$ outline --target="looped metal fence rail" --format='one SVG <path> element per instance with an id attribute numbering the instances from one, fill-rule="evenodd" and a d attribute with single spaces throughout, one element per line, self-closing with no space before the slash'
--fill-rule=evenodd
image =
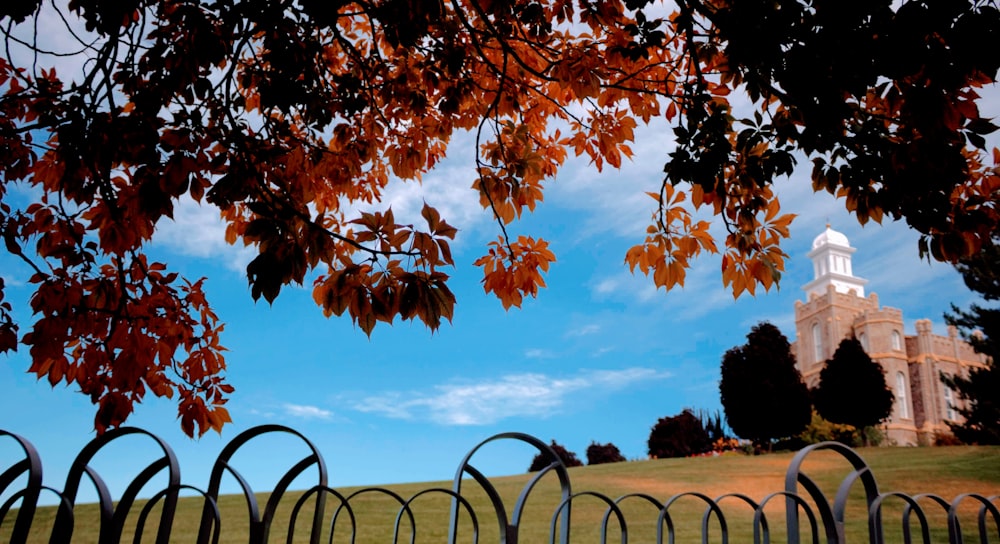
<path id="1" fill-rule="evenodd" d="M 70 543 L 85 524 L 100 544 L 124 542 L 190 542 L 218 544 L 221 538 L 253 544 L 273 542 L 373 542 L 384 543 L 421 542 L 530 544 L 584 542 L 677 542 L 682 518 L 701 514 L 689 536 L 700 542 L 768 543 L 780 539 L 789 543 L 844 544 L 849 503 L 862 503 L 869 543 L 886 543 L 885 529 L 891 518 L 895 542 L 1000 543 L 1000 496 L 964 493 L 950 500 L 937 495 L 881 492 L 871 469 L 853 449 L 831 442 L 812 445 L 796 453 L 785 474 L 784 488 L 757 500 L 741 492 L 712 497 L 692 490 L 661 499 L 640 491 L 615 497 L 596 491 L 574 491 L 566 467 L 548 445 L 533 436 L 517 433 L 501 433 L 478 444 L 461 460 L 450 488 L 422 489 L 406 497 L 390 489 L 373 487 L 356 490 L 346 495 L 329 486 L 326 463 L 317 448 L 302 434 L 277 424 L 248 429 L 226 445 L 215 462 L 205 490 L 182 483 L 179 462 L 170 447 L 158 437 L 140 429 L 121 428 L 94 439 L 75 458 L 62 491 L 43 485 L 41 458 L 27 439 L 0 429 L 0 442 L 12 440 L 21 458 L 0 469 L 0 537 L 15 543 L 49 540 L 50 544 Z M 232 463 L 235 453 L 263 435 L 279 435 L 303 443 L 308 453 L 286 471 L 261 505 L 262 498 Z M 483 447 L 498 441 L 516 441 L 538 450 L 549 465 L 525 481 L 514 499 L 497 489 L 493 481 L 473 465 L 473 456 Z M 114 441 L 130 435 L 148 438 L 159 452 L 115 501 L 100 474 L 90 465 L 95 455 Z M 804 472 L 805 460 L 822 450 L 845 461 L 850 469 L 831 495 Z M 97 507 L 76 504 L 85 477 L 96 490 Z M 376 509 L 388 514 L 378 529 L 370 532 L 363 518 Z M 243 495 L 220 496 L 224 476 L 234 478 Z M 548 531 L 524 532 L 527 517 L 547 520 Z M 533 499 L 539 486 L 556 486 L 548 502 Z M 167 483 L 144 500 L 139 497 L 155 481 Z M 306 490 L 293 492 L 288 488 L 306 477 L 310 483 Z M 43 493 L 55 496 L 55 506 L 39 506 Z M 242 502 L 243 508 L 232 509 L 225 501 Z M 932 519 L 943 520 L 944 527 L 935 527 Z M 591 526 L 584 532 L 575 519 Z"/>

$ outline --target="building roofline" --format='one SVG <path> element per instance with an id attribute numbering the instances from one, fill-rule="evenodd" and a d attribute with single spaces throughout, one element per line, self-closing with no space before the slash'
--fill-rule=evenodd
<path id="1" fill-rule="evenodd" d="M 824 251 L 835 250 L 851 255 L 856 252 L 857 248 L 850 246 L 843 246 L 838 244 L 828 243 L 811 249 L 806 255 L 810 259 L 816 255 Z"/>
<path id="2" fill-rule="evenodd" d="M 820 277 L 812 280 L 801 287 L 802 291 L 809 291 L 814 287 L 823 283 L 827 283 L 831 279 L 843 281 L 845 283 L 854 284 L 859 286 L 863 286 L 869 283 L 867 279 L 860 278 L 855 276 L 850 276 L 839 273 L 829 272 Z"/>

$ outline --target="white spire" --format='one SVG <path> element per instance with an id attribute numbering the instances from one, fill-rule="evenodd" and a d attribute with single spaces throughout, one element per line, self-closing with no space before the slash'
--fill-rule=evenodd
<path id="1" fill-rule="evenodd" d="M 854 276 L 852 270 L 851 255 L 857 250 L 851 246 L 845 234 L 832 230 L 827 223 L 825 231 L 814 239 L 811 250 L 806 256 L 813 260 L 814 272 L 814 279 L 802 287 L 809 294 L 823 295 L 831 284 L 836 291 L 847 294 L 851 292 L 860 297 L 864 297 L 864 286 L 868 281 Z"/>

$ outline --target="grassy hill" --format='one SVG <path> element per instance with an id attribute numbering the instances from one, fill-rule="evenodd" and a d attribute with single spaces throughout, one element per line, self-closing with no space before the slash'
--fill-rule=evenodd
<path id="1" fill-rule="evenodd" d="M 613 499 L 631 493 L 643 493 L 662 502 L 684 492 L 698 492 L 713 498 L 729 493 L 740 493 L 757 501 L 784 488 L 784 476 L 794 454 L 780 453 L 752 457 L 733 454 L 719 457 L 641 461 L 569 469 L 573 492 L 596 491 Z M 933 493 L 950 500 L 962 493 L 1000 495 L 1000 447 L 961 447 L 927 448 L 870 448 L 857 450 L 872 469 L 881 492 Z M 393 527 L 400 505 L 384 493 L 367 492 L 351 500 L 358 528 L 356 543 L 393 543 Z M 519 542 L 531 544 L 548 542 L 552 514 L 560 499 L 556 476 L 548 474 L 528 496 Z M 420 495 L 413 503 L 418 542 L 439 543 L 446 541 L 450 496 L 443 493 Z M 571 521 L 573 542 L 600 542 L 600 522 L 608 506 L 594 495 L 574 498 Z M 802 468 L 832 500 L 838 485 L 851 468 L 843 458 L 822 451 L 808 457 Z M 642 499 L 632 497 L 622 503 L 631 543 L 655 542 L 658 509 Z M 684 496 L 669 509 L 681 542 L 697 542 L 706 503 L 695 496 Z M 220 542 L 247 543 L 247 505 L 243 497 L 227 496 L 219 500 L 223 524 Z M 498 542 L 498 520 L 491 514 L 486 495 L 471 480 L 463 484 L 463 495 L 473 504 L 478 519 L 480 543 Z M 751 542 L 752 509 L 735 498 L 726 498 L 720 503 L 729 522 L 730 542 Z M 172 540 L 179 543 L 193 543 L 202 504 L 198 499 L 182 498 Z M 863 493 L 857 488 L 849 499 L 846 532 L 851 543 L 868 541 Z M 81 505 L 76 510 L 77 526 L 73 542 L 97 542 L 96 505 Z M 531 476 L 519 475 L 491 479 L 511 516 L 519 493 Z M 290 509 L 300 494 L 294 492 L 283 500 L 270 531 L 271 542 L 286 542 Z M 887 542 L 900 542 L 900 516 L 902 501 L 888 501 L 884 517 Z M 766 510 L 774 542 L 784 542 L 784 501 L 774 500 Z M 947 542 L 946 518 L 942 510 L 924 501 L 930 523 L 936 527 L 932 542 Z M 45 508 L 37 515 L 32 542 L 47 542 L 55 509 Z M 427 488 L 450 488 L 450 482 L 384 486 L 406 500 Z M 350 542 L 350 522 L 343 511 L 338 521 L 334 542 Z M 963 510 L 963 529 L 975 529 L 975 508 L 971 502 Z M 304 542 L 311 511 L 300 515 L 295 542 Z M 468 516 L 462 519 L 462 542 L 474 541 Z M 620 528 L 611 521 L 608 542 L 620 542 Z M 710 521 L 711 542 L 719 542 L 719 523 Z M 332 496 L 327 503 L 326 525 L 338 503 Z M 0 531 L 0 541 L 8 541 L 11 517 Z M 399 542 L 410 542 L 410 529 L 403 527 Z M 991 542 L 1000 543 L 1000 529 L 993 525 Z M 358 488 L 337 489 L 345 496 L 358 492 Z M 153 533 L 148 530 L 142 541 L 153 542 Z M 268 497 L 258 496 L 262 509 Z"/>

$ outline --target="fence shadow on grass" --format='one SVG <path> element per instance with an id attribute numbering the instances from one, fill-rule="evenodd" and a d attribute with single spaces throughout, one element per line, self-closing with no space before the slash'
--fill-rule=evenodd
<path id="1" fill-rule="evenodd" d="M 420 490 L 407 497 L 387 488 L 362 488 L 346 495 L 329 486 L 326 463 L 318 450 L 304 435 L 277 424 L 248 429 L 228 443 L 215 462 L 205 489 L 181 483 L 181 469 L 171 448 L 158 437 L 140 429 L 124 428 L 111 431 L 90 442 L 75 458 L 62 491 L 43 485 L 41 457 L 26 438 L 0 430 L 0 446 L 13 447 L 20 457 L 0 469 L 0 538 L 16 543 L 45 541 L 60 544 L 84 538 L 101 544 L 125 542 L 272 543 L 283 542 L 334 543 L 473 542 L 516 544 L 591 542 L 675 542 L 682 538 L 703 542 L 844 544 L 850 516 L 863 517 L 869 543 L 1000 543 L 1000 497 L 965 492 L 950 500 L 931 494 L 909 494 L 881 491 L 870 467 L 854 450 L 833 441 L 814 445 L 797 452 L 786 471 L 784 488 L 758 500 L 737 492 L 714 497 L 692 491 L 661 498 L 642 492 L 613 497 L 592 490 L 574 491 L 566 467 L 548 445 L 533 436 L 517 433 L 501 433 L 478 444 L 461 460 L 451 487 Z M 306 452 L 266 494 L 253 489 L 234 461 L 235 454 L 262 437 L 280 437 Z M 500 488 L 472 463 L 479 449 L 501 441 L 525 444 L 545 457 L 548 465 L 514 489 Z M 149 441 L 156 452 L 117 499 L 91 462 L 100 451 L 127 436 Z M 820 452 L 837 456 L 847 467 L 846 476 L 832 487 L 807 475 L 805 461 Z M 80 487 L 89 483 L 97 491 L 97 505 L 77 504 Z M 233 478 L 242 492 L 238 495 L 220 496 L 223 477 Z M 45 494 L 54 495 L 56 506 L 38 506 Z M 288 487 L 304 480 L 309 482 L 305 491 L 291 492 Z M 166 481 L 146 499 L 139 494 Z"/>

